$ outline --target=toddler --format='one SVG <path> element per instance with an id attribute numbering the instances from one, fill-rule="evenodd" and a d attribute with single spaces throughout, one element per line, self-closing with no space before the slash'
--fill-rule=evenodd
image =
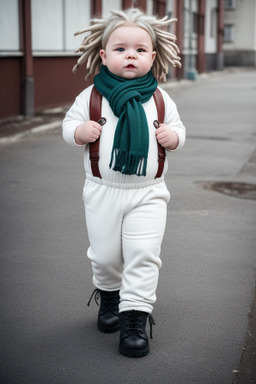
<path id="1" fill-rule="evenodd" d="M 94 75 L 94 85 L 88 87 L 79 95 L 67 113 L 63 122 L 63 137 L 68 144 L 84 147 L 84 164 L 86 176 L 83 192 L 86 221 L 90 245 L 87 253 L 92 265 L 94 292 L 96 303 L 101 297 L 97 323 L 98 329 L 103 332 L 114 332 L 120 330 L 119 350 L 122 355 L 133 357 L 146 356 L 149 352 L 149 344 L 146 329 L 147 318 L 152 325 L 153 319 L 151 315 L 156 298 L 156 292 L 161 264 L 160 251 L 166 224 L 167 205 L 170 195 L 164 181 L 164 176 L 168 168 L 168 159 L 158 151 L 159 146 L 170 152 L 182 147 L 185 141 L 185 130 L 174 103 L 165 91 L 158 87 L 157 80 L 165 81 L 170 64 L 181 67 L 174 35 L 166 31 L 166 27 L 173 21 L 166 17 L 162 19 L 146 15 L 137 8 L 132 8 L 125 11 L 112 10 L 111 17 L 93 20 L 92 25 L 80 33 L 88 32 L 79 49 L 82 53 L 73 71 L 86 62 L 87 77 Z M 159 122 L 159 107 L 156 106 L 155 97 L 157 90 L 160 94 L 164 110 L 163 122 Z M 90 103 L 99 108 L 101 119 L 95 122 L 91 116 Z M 96 142 L 99 146 L 99 158 L 90 155 L 90 149 Z M 90 99 L 92 90 L 101 95 L 99 99 Z M 93 171 L 95 160 L 98 173 Z"/>

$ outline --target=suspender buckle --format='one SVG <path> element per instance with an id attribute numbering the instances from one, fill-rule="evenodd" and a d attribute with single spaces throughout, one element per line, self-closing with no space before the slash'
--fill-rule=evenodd
<path id="1" fill-rule="evenodd" d="M 102 127 L 106 122 L 106 118 L 105 117 L 101 117 L 98 121 L 98 122 Z"/>
<path id="2" fill-rule="evenodd" d="M 156 129 L 159 128 L 160 124 L 161 123 L 157 120 L 154 120 L 153 124 Z"/>

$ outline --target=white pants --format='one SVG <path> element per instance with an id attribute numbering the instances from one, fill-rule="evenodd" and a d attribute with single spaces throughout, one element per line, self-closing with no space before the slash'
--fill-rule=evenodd
<path id="1" fill-rule="evenodd" d="M 120 312 L 131 310 L 138 310 L 151 313 L 153 309 L 153 304 L 156 300 L 156 291 L 161 264 L 160 255 L 161 246 L 166 224 L 167 205 L 170 195 L 164 182 L 137 189 L 120 189 L 98 184 L 92 181 L 86 180 L 83 193 L 83 198 L 85 205 L 85 213 L 90 245 L 87 253 L 92 265 L 94 285 L 101 290 L 110 291 L 120 290 L 120 303 L 119 308 Z"/>

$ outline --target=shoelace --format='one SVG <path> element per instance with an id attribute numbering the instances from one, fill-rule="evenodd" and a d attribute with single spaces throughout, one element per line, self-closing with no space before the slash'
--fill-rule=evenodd
<path id="1" fill-rule="evenodd" d="M 99 302 L 100 295 L 102 295 L 101 306 L 101 310 L 107 312 L 113 312 L 116 306 L 117 308 L 119 303 L 119 298 L 114 296 L 109 295 L 104 293 L 104 291 L 100 291 L 97 287 L 93 292 L 87 304 L 87 306 L 89 306 L 93 297 L 94 297 L 95 302 L 98 306 L 100 305 Z"/>
<path id="2" fill-rule="evenodd" d="M 150 326 L 150 338 L 153 339 L 153 325 L 156 325 L 155 321 L 152 315 L 150 314 L 149 313 L 148 319 Z"/>
<path id="3" fill-rule="evenodd" d="M 134 311 L 134 314 L 133 312 L 129 313 L 126 320 L 127 326 L 129 329 L 129 331 L 139 332 L 142 333 L 141 328 L 140 330 L 142 323 L 142 314 L 137 312 L 138 311 Z M 148 314 L 148 319 L 150 327 L 150 338 L 153 339 L 153 325 L 156 325 L 155 321 L 152 315 L 150 314 Z"/>
<path id="4" fill-rule="evenodd" d="M 92 293 L 92 294 L 87 304 L 87 306 L 89 306 L 94 295 L 95 304 L 96 303 L 99 307 L 99 302 L 98 302 L 100 294 L 100 290 L 96 288 Z"/>

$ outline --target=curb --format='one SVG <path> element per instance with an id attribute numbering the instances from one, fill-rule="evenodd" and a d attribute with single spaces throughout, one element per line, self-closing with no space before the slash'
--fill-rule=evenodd
<path id="1" fill-rule="evenodd" d="M 34 134 L 40 133 L 43 132 L 60 127 L 61 127 L 62 123 L 62 120 L 58 120 L 53 122 L 41 125 L 38 126 L 20 133 L 4 137 L 0 138 L 0 145 L 6 145 L 14 143 L 24 138 L 28 137 L 31 133 Z"/>

